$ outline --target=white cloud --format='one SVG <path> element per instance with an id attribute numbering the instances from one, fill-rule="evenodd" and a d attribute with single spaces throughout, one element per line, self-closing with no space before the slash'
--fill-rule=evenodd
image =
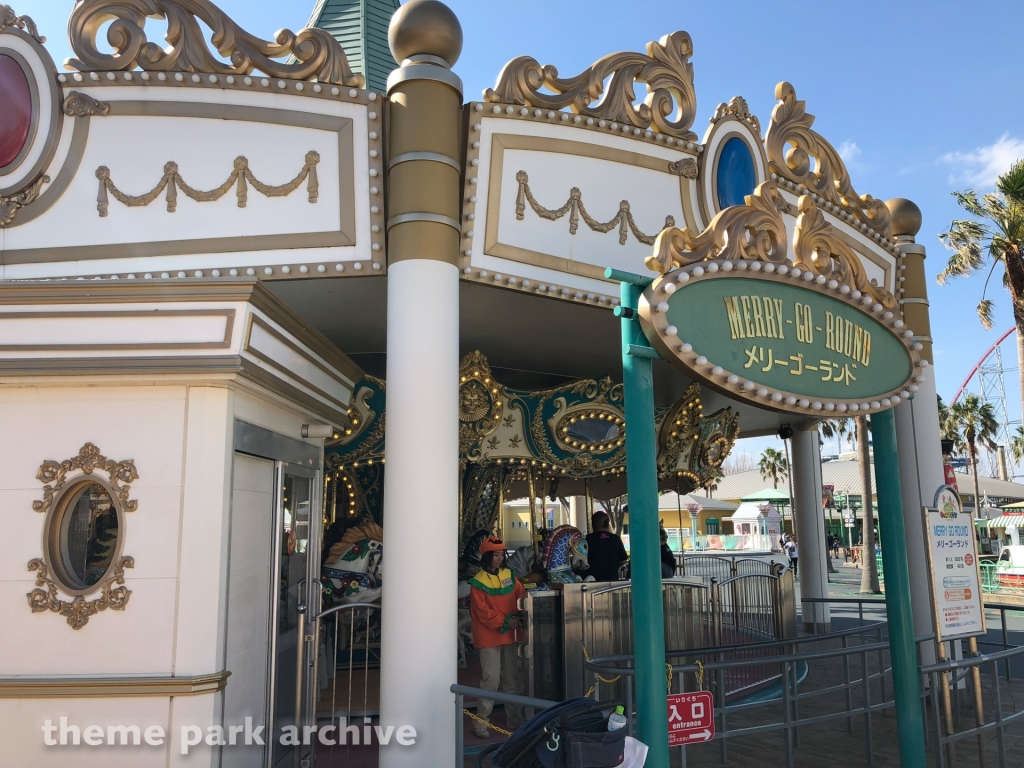
<path id="1" fill-rule="evenodd" d="M 861 153 L 861 150 L 855 141 L 847 139 L 842 142 L 837 149 L 838 153 L 842 159 L 847 165 L 852 165 Z"/>
<path id="2" fill-rule="evenodd" d="M 997 141 L 992 144 L 978 147 L 968 152 L 951 152 L 941 156 L 939 161 L 952 166 L 956 171 L 949 176 L 949 183 L 954 184 L 963 183 L 983 189 L 989 189 L 993 187 L 999 175 L 1006 172 L 1014 162 L 1024 156 L 1024 140 L 1010 137 L 1008 133 L 1004 133 Z"/>

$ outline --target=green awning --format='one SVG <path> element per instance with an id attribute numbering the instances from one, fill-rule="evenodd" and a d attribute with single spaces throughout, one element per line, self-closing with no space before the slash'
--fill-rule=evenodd
<path id="1" fill-rule="evenodd" d="M 1024 529 L 1024 514 L 1018 514 L 1014 515 L 1004 515 L 986 521 L 985 526 L 991 528 L 1004 528 L 1013 526 L 1019 529 Z"/>

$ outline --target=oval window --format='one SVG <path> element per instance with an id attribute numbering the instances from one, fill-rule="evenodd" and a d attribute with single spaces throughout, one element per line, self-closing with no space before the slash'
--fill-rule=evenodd
<path id="1" fill-rule="evenodd" d="M 745 197 L 753 193 L 756 181 L 753 158 L 747 143 L 738 137 L 734 136 L 725 142 L 718 157 L 716 170 L 717 198 L 719 210 L 745 203 Z"/>
<path id="2" fill-rule="evenodd" d="M 602 443 L 615 440 L 621 432 L 619 425 L 609 420 L 585 417 L 570 422 L 566 432 L 566 438 L 589 444 Z"/>
<path id="3" fill-rule="evenodd" d="M 120 528 L 118 510 L 107 488 L 95 481 L 86 481 L 69 488 L 63 495 L 50 522 L 49 537 L 51 562 L 62 585 L 69 591 L 87 591 L 102 581 L 117 553 Z"/>

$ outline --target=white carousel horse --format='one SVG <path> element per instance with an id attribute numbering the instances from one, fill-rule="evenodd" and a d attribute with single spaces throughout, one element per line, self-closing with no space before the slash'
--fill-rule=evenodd
<path id="1" fill-rule="evenodd" d="M 322 574 L 331 584 L 333 597 L 336 602 L 374 602 L 380 599 L 382 578 L 383 530 L 375 522 L 367 522 L 346 531 L 341 541 L 332 546 L 322 565 Z"/>

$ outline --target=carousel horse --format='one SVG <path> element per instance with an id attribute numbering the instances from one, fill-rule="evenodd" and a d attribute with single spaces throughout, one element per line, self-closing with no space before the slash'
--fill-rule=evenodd
<path id="1" fill-rule="evenodd" d="M 379 599 L 381 594 L 382 575 L 383 530 L 378 524 L 368 521 L 346 531 L 342 539 L 332 546 L 322 565 L 322 579 L 332 587 L 332 594 L 335 601 L 348 603 L 361 602 L 373 602 Z"/>
<path id="2" fill-rule="evenodd" d="M 588 544 L 582 533 L 578 528 L 568 525 L 562 525 L 552 531 L 544 546 L 541 561 L 547 573 L 547 583 L 552 584 L 578 583 L 584 580 L 574 573 L 574 569 L 586 570 L 589 566 L 588 559 Z"/>

